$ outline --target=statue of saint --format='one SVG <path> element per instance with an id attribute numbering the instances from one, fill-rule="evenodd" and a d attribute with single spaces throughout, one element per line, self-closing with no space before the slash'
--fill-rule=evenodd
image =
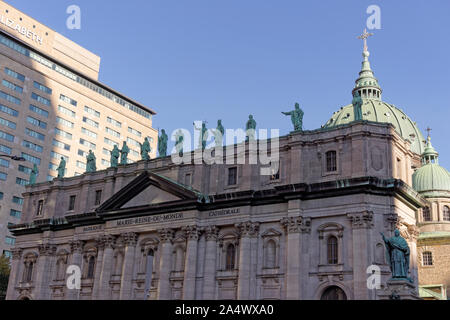
<path id="1" fill-rule="evenodd" d="M 394 237 L 387 239 L 382 232 L 381 234 L 385 243 L 386 249 L 386 260 L 390 267 L 392 275 L 392 279 L 404 279 L 413 282 L 408 276 L 410 260 L 410 250 L 408 245 L 405 239 L 400 236 L 400 232 L 397 228 L 394 233 Z"/>
<path id="2" fill-rule="evenodd" d="M 114 145 L 112 152 L 111 150 L 111 154 L 110 161 L 111 167 L 116 168 L 118 165 L 120 155 L 120 151 L 117 146 L 118 145 Z"/>
<path id="3" fill-rule="evenodd" d="M 128 163 L 127 160 L 128 154 L 130 151 L 129 147 L 127 145 L 125 140 L 123 143 L 122 149 L 120 151 L 121 154 L 120 159 L 120 165 L 126 165 Z"/>
<path id="4" fill-rule="evenodd" d="M 59 165 L 57 169 L 58 173 L 57 179 L 62 179 L 64 177 L 66 168 L 66 162 L 64 158 L 62 157 L 61 156 L 61 160 Z"/>
<path id="5" fill-rule="evenodd" d="M 216 130 L 214 131 L 215 143 L 216 147 L 222 147 L 223 145 L 223 139 L 225 130 L 222 124 L 222 120 L 218 120 Z"/>
<path id="6" fill-rule="evenodd" d="M 358 121 L 363 120 L 362 117 L 362 106 L 363 102 L 358 91 L 355 91 L 354 96 L 352 102 L 354 113 L 354 121 Z"/>
<path id="7" fill-rule="evenodd" d="M 149 141 L 147 137 L 146 136 L 143 144 L 140 144 L 140 149 L 141 159 L 144 160 L 150 160 L 150 157 L 148 153 L 151 152 L 151 149 Z"/>
<path id="8" fill-rule="evenodd" d="M 175 147 L 176 149 L 177 154 L 178 152 L 179 157 L 183 157 L 183 151 L 184 135 L 182 131 L 180 130 L 179 129 L 176 133 L 176 138 L 175 136 L 176 143 Z"/>
<path id="9" fill-rule="evenodd" d="M 29 184 L 29 185 L 33 185 L 36 184 L 36 180 L 39 173 L 39 172 L 38 168 L 36 164 L 34 164 L 33 168 L 30 173 Z"/>
<path id="10" fill-rule="evenodd" d="M 86 173 L 96 172 L 96 158 L 92 150 L 89 150 L 89 152 L 86 158 L 87 160 L 86 169 Z"/>
<path id="11" fill-rule="evenodd" d="M 201 128 L 197 128 L 194 122 L 194 127 L 196 130 L 200 130 L 199 145 L 197 145 L 203 149 L 201 150 L 205 150 L 206 146 L 206 142 L 208 138 L 208 131 L 206 127 L 206 121 L 202 121 L 202 126 Z"/>
<path id="12" fill-rule="evenodd" d="M 256 125 L 256 121 L 254 120 L 252 115 L 249 115 L 249 119 L 246 124 L 246 141 L 255 140 L 255 133 Z"/>
<path id="13" fill-rule="evenodd" d="M 281 113 L 287 116 L 291 116 L 291 120 L 294 127 L 294 131 L 302 131 L 303 129 L 303 124 L 302 126 L 304 113 L 303 111 L 300 107 L 298 103 L 295 104 L 295 108 L 293 111 L 287 112 L 283 112 Z"/>
<path id="14" fill-rule="evenodd" d="M 167 154 L 167 147 L 168 137 L 164 129 L 161 130 L 161 134 L 158 138 L 158 149 L 159 157 L 165 157 Z"/>

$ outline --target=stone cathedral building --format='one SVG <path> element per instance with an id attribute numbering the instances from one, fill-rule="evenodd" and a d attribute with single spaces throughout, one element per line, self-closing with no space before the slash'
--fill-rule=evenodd
<path id="1" fill-rule="evenodd" d="M 10 227 L 17 240 L 13 255 L 11 276 L 7 295 L 8 299 L 354 299 L 379 299 L 379 290 L 367 289 L 367 267 L 375 265 L 381 269 L 382 285 L 391 277 L 380 232 L 390 236 L 397 227 L 411 248 L 410 273 L 417 292 L 419 259 L 417 245 L 419 235 L 418 218 L 429 204 L 427 194 L 421 195 L 412 188 L 414 171 L 427 163 L 422 160 L 426 141 L 414 122 L 399 108 L 382 101 L 382 91 L 370 67 L 369 54 L 365 45 L 362 67 L 354 89 L 363 99 L 362 120 L 354 121 L 353 105 L 343 107 L 319 130 L 293 132 L 279 139 L 279 172 L 270 176 L 260 175 L 260 164 L 175 165 L 169 156 L 26 187 L 22 224 Z M 79 290 L 69 289 L 65 284 L 70 275 L 65 272 L 71 264 L 81 267 L 81 284 Z"/>

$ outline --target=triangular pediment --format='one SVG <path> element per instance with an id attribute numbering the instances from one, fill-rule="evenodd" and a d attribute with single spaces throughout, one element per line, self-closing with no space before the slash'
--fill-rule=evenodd
<path id="1" fill-rule="evenodd" d="M 145 172 L 141 174 L 106 201 L 97 209 L 97 212 L 101 212 L 132 208 L 137 207 L 154 206 L 160 204 L 162 204 L 191 201 L 198 201 L 201 197 L 201 193 L 178 183 L 168 178 L 158 174 L 150 172 Z"/>
<path id="2" fill-rule="evenodd" d="M 122 208 L 126 208 L 142 206 L 146 205 L 155 204 L 173 201 L 182 200 L 182 198 L 171 193 L 161 189 L 153 185 L 151 185 L 142 191 L 129 201 L 120 207 Z"/>

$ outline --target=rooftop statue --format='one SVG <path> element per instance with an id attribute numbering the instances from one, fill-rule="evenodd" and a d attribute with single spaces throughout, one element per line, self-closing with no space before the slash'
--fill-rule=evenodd
<path id="1" fill-rule="evenodd" d="M 295 104 L 295 109 L 289 112 L 283 112 L 281 113 L 287 116 L 291 115 L 291 120 L 294 127 L 294 131 L 302 131 L 303 129 L 303 119 L 304 113 L 302 109 L 300 107 L 298 103 Z"/>
<path id="2" fill-rule="evenodd" d="M 150 144 L 147 137 L 146 137 L 143 144 L 140 144 L 140 149 L 141 159 L 144 160 L 150 160 L 149 152 L 151 152 L 151 149 Z"/>
<path id="3" fill-rule="evenodd" d="M 130 151 L 129 147 L 127 145 L 125 140 L 123 143 L 122 149 L 120 151 L 121 155 L 120 160 L 120 164 L 122 165 L 126 165 L 128 162 L 128 154 Z"/>
<path id="4" fill-rule="evenodd" d="M 201 128 L 197 128 L 194 122 L 194 127 L 196 130 L 200 130 L 199 145 L 198 144 L 199 149 L 201 147 L 204 151 L 206 147 L 206 142 L 208 138 L 208 131 L 206 127 L 206 121 L 202 121 L 202 126 Z"/>
<path id="5" fill-rule="evenodd" d="M 222 147 L 223 145 L 224 129 L 223 125 L 222 124 L 222 120 L 218 120 L 216 130 L 214 131 L 215 143 L 216 147 Z"/>
<path id="6" fill-rule="evenodd" d="M 385 243 L 386 249 L 386 260 L 390 267 L 392 275 L 391 280 L 407 280 L 411 282 L 413 281 L 408 277 L 410 260 L 410 250 L 408 245 L 405 239 L 400 236 L 400 232 L 397 228 L 394 233 L 394 237 L 387 239 L 382 232 L 381 234 Z"/>
<path id="7" fill-rule="evenodd" d="M 113 150 L 111 152 L 110 163 L 111 167 L 116 168 L 118 165 L 120 155 L 120 151 L 117 146 L 118 145 L 114 145 Z"/>
<path id="8" fill-rule="evenodd" d="M 354 96 L 352 102 L 354 113 L 354 121 L 358 121 L 362 120 L 362 106 L 363 102 L 358 91 L 355 91 Z"/>
<path id="9" fill-rule="evenodd" d="M 59 165 L 57 169 L 58 173 L 57 179 L 62 179 L 64 177 L 66 168 L 66 162 L 64 158 L 62 157 L 61 156 L 61 160 Z"/>
<path id="10" fill-rule="evenodd" d="M 36 184 L 36 180 L 39 172 L 38 168 L 36 164 L 34 164 L 33 168 L 30 173 L 29 184 L 32 185 Z"/>
<path id="11" fill-rule="evenodd" d="M 167 147 L 168 137 L 163 128 L 160 135 L 158 138 L 158 149 L 159 157 L 165 157 L 167 154 Z"/>
<path id="12" fill-rule="evenodd" d="M 89 152 L 86 158 L 87 159 L 86 170 L 87 173 L 95 172 L 96 170 L 96 158 L 92 150 L 89 150 Z"/>
<path id="13" fill-rule="evenodd" d="M 257 123 L 256 122 L 253 117 L 253 115 L 249 115 L 249 119 L 246 124 L 246 141 L 255 140 L 255 131 Z"/>
<path id="14" fill-rule="evenodd" d="M 183 156 L 183 151 L 184 135 L 181 129 L 176 132 L 176 138 L 175 136 L 176 143 L 175 147 L 177 152 L 180 158 L 181 157 Z"/>

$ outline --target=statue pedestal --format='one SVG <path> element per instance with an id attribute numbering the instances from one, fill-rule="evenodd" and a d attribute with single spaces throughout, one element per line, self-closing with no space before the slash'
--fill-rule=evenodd
<path id="1" fill-rule="evenodd" d="M 407 280 L 393 280 L 391 279 L 387 281 L 387 284 L 382 290 L 378 291 L 378 299 L 381 300 L 420 300 L 417 290 L 416 286 L 412 283 Z"/>

